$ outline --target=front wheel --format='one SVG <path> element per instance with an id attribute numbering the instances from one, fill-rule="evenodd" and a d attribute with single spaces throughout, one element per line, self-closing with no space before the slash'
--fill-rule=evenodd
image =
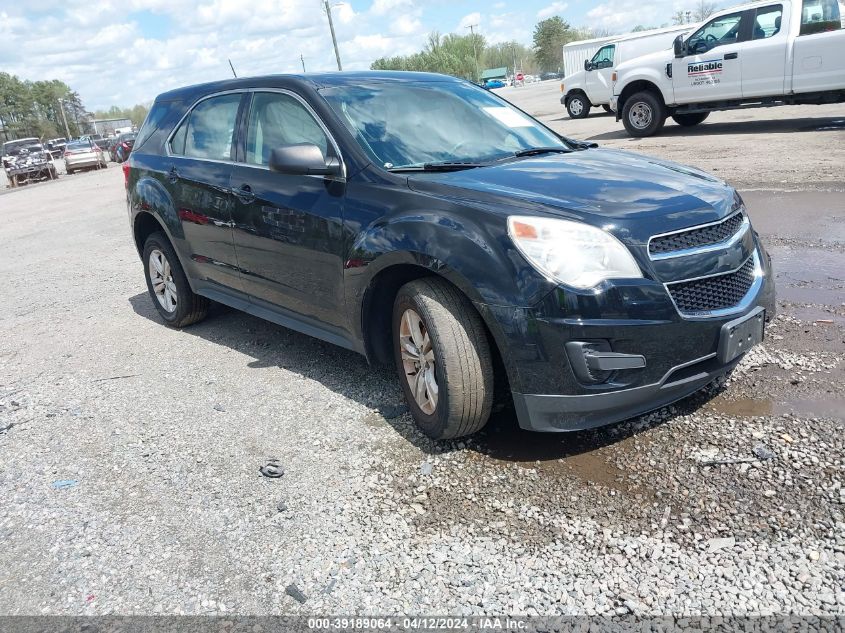
<path id="1" fill-rule="evenodd" d="M 589 114 L 590 109 L 592 105 L 583 94 L 574 94 L 566 100 L 566 108 L 571 119 L 579 119 L 586 118 Z"/>
<path id="2" fill-rule="evenodd" d="M 647 137 L 658 133 L 665 123 L 667 114 L 666 109 L 661 99 L 652 92 L 640 92 L 631 96 L 625 101 L 622 113 L 622 119 L 626 130 L 632 137 Z"/>
<path id="3" fill-rule="evenodd" d="M 678 125 L 686 127 L 693 127 L 703 122 L 709 115 L 709 113 L 706 112 L 702 113 L 681 114 L 677 113 L 672 115 L 672 118 Z"/>
<path id="4" fill-rule="evenodd" d="M 157 232 L 149 236 L 144 244 L 143 261 L 145 266 L 147 286 L 155 307 L 167 325 L 180 328 L 202 320 L 207 315 L 209 300 L 193 293 L 175 251 L 163 233 Z"/>
<path id="5" fill-rule="evenodd" d="M 451 439 L 476 433 L 488 422 L 493 402 L 493 370 L 490 350 L 482 320 L 469 300 L 445 280 L 433 277 L 410 282 L 399 290 L 393 307 L 393 339 L 394 355 L 403 391 L 415 422 L 422 432 L 435 439 Z"/>

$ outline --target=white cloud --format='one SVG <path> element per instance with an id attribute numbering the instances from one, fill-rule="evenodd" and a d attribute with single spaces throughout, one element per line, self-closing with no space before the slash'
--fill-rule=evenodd
<path id="1" fill-rule="evenodd" d="M 458 24 L 456 31 L 460 32 L 467 28 L 471 25 L 480 25 L 481 21 L 481 16 L 480 12 L 473 12 L 463 17 Z"/>
<path id="2" fill-rule="evenodd" d="M 630 31 L 634 26 L 641 25 L 649 26 L 663 24 L 670 20 L 670 16 L 682 5 L 674 0 L 653 0 L 649 3 L 643 3 L 638 0 L 610 0 L 594 7 L 586 13 L 587 26 L 621 32 Z"/>
<path id="3" fill-rule="evenodd" d="M 569 6 L 567 2 L 560 1 L 556 1 L 537 12 L 537 18 L 540 20 L 546 19 L 556 15 L 562 14 Z"/>

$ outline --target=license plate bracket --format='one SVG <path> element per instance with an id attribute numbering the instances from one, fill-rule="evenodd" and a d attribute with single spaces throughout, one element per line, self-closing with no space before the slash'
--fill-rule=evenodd
<path id="1" fill-rule="evenodd" d="M 721 329 L 718 350 L 718 358 L 721 364 L 729 363 L 763 341 L 765 326 L 765 311 L 764 307 L 759 307 L 747 315 L 724 324 Z"/>

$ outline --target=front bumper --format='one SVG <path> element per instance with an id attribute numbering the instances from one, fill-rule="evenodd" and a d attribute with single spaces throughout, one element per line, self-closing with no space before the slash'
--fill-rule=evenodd
<path id="1" fill-rule="evenodd" d="M 682 318 L 662 284 L 647 279 L 606 282 L 594 291 L 578 294 L 560 287 L 531 309 L 482 305 L 478 306 L 495 339 L 507 371 L 519 423 L 522 428 L 535 431 L 576 431 L 618 422 L 664 406 L 692 394 L 735 367 L 740 358 L 722 364 L 718 357 L 719 343 L 723 325 L 763 306 L 769 319 L 775 313 L 775 294 L 769 256 L 761 249 L 762 282 L 740 312 L 718 317 Z M 616 372 L 599 384 L 588 384 L 583 381 L 566 350 L 567 343 L 574 341 L 599 342 L 615 353 L 645 358 L 645 366 Z"/>

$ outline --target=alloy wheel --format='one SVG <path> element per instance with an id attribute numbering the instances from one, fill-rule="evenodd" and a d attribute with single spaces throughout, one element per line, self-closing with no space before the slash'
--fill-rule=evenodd
<path id="1" fill-rule="evenodd" d="M 437 407 L 439 390 L 437 382 L 435 358 L 431 340 L 426 327 L 418 313 L 412 309 L 408 309 L 403 313 L 400 323 L 399 341 L 404 372 L 412 393 L 417 404 L 426 415 L 432 415 Z"/>
<path id="2" fill-rule="evenodd" d="M 171 267 L 164 253 L 157 249 L 150 251 L 148 268 L 148 272 L 154 293 L 160 305 L 168 312 L 175 312 L 177 304 L 177 290 L 173 280 Z"/>
<path id="3" fill-rule="evenodd" d="M 570 108 L 571 114 L 575 116 L 579 116 L 583 112 L 584 106 L 583 102 L 579 98 L 575 98 L 570 101 Z"/>

